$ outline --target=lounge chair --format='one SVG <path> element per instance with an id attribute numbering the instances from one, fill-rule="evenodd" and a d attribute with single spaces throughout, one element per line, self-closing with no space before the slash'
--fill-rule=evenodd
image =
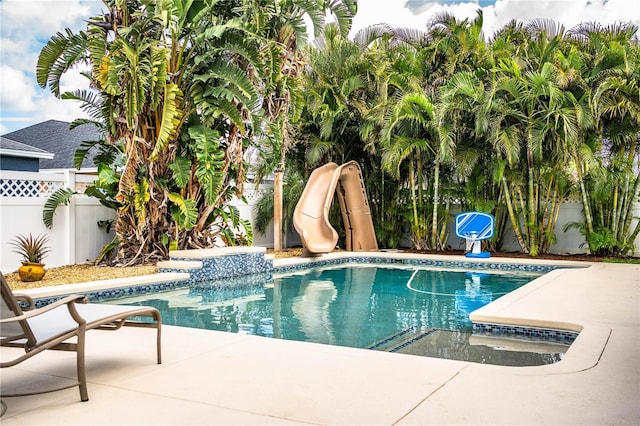
<path id="1" fill-rule="evenodd" d="M 88 303 L 86 297 L 79 295 L 68 296 L 36 310 L 32 299 L 26 295 L 13 294 L 3 274 L 0 272 L 1 281 L 0 324 L 0 346 L 24 348 L 25 354 L 9 360 L 0 362 L 0 368 L 14 366 L 48 349 L 56 350 L 75 351 L 77 363 L 77 383 L 53 389 L 17 394 L 2 394 L 1 397 L 11 397 L 45 393 L 79 386 L 81 401 L 88 401 L 88 396 L 84 361 L 85 353 L 85 330 L 117 330 L 124 326 L 157 328 L 157 363 L 161 364 L 161 314 L 157 309 L 150 307 L 137 307 Z M 130 320 L 131 317 L 149 317 L 151 321 Z"/>

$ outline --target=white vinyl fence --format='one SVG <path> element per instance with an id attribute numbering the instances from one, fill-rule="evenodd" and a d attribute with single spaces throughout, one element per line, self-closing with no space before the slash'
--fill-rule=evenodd
<path id="1" fill-rule="evenodd" d="M 56 210 L 52 229 L 46 229 L 42 219 L 42 211 L 47 198 L 57 189 L 61 187 L 73 188 L 80 193 L 89 183 L 93 182 L 96 176 L 71 170 L 57 173 L 0 171 L 0 270 L 4 273 L 14 272 L 20 265 L 20 257 L 9 243 L 18 235 L 26 236 L 30 233 L 34 236 L 48 234 L 52 250 L 43 261 L 49 267 L 53 267 L 87 262 L 97 258 L 103 246 L 111 241 L 115 235 L 112 229 L 108 234 L 105 229 L 99 227 L 97 222 L 115 218 L 115 212 L 101 205 L 96 199 L 82 195 L 75 195 L 68 206 L 61 206 Z M 272 189 L 272 184 L 264 184 L 255 189 L 247 185 L 244 193 L 247 203 L 236 199 L 232 202 L 239 210 L 242 217 L 254 223 L 255 214 L 254 208 L 261 196 Z M 273 247 L 273 226 L 270 226 L 264 236 L 254 230 L 254 246 Z M 299 236 L 294 232 L 285 237 L 285 243 L 291 246 L 301 245 Z"/>
<path id="2" fill-rule="evenodd" d="M 50 194 L 60 187 L 72 188 L 81 193 L 87 185 L 95 179 L 95 175 L 87 175 L 71 171 L 56 173 L 0 171 L 0 252 L 1 256 L 0 267 L 3 273 L 15 271 L 20 265 L 21 258 L 9 243 L 18 235 L 28 236 L 30 232 L 34 236 L 45 234 L 49 235 L 51 251 L 43 260 L 48 267 L 53 267 L 86 262 L 97 258 L 103 246 L 111 241 L 114 236 L 113 230 L 107 234 L 106 229 L 98 227 L 98 221 L 115 218 L 115 212 L 101 205 L 96 199 L 81 195 L 73 196 L 68 206 L 59 206 L 55 213 L 52 229 L 46 229 L 42 219 L 43 207 Z"/>
<path id="3" fill-rule="evenodd" d="M 20 265 L 20 256 L 13 252 L 10 242 L 17 235 L 37 235 L 46 233 L 49 237 L 52 250 L 44 260 L 47 267 L 53 267 L 87 262 L 97 258 L 103 246 L 111 241 L 114 235 L 113 229 L 108 234 L 105 229 L 98 226 L 98 222 L 116 217 L 113 211 L 101 205 L 96 199 L 81 195 L 74 196 L 68 206 L 59 206 L 55 214 L 52 229 L 47 229 L 42 222 L 42 211 L 48 196 L 60 187 L 68 187 L 80 192 L 95 179 L 95 175 L 71 171 L 44 173 L 0 171 L 0 270 L 5 273 L 15 271 Z M 566 202 L 561 208 L 557 229 L 557 243 L 551 247 L 551 253 L 564 254 L 585 253 L 584 238 L 575 229 L 562 233 L 563 224 L 582 220 L 581 204 Z M 246 203 L 237 199 L 232 202 L 239 210 L 242 217 L 254 223 L 255 214 L 254 209 L 261 196 L 272 189 L 272 184 L 266 183 L 255 189 L 247 185 L 245 192 Z M 271 225 L 264 236 L 254 231 L 254 246 L 273 247 L 273 229 Z M 508 231 L 503 251 L 519 251 L 519 245 Z M 300 239 L 295 231 L 285 236 L 284 247 L 300 246 Z M 454 250 L 464 248 L 464 240 L 456 238 L 451 224 L 449 244 Z M 640 235 L 635 242 L 635 256 L 640 255 Z M 636 204 L 634 217 L 640 217 L 640 205 Z"/>

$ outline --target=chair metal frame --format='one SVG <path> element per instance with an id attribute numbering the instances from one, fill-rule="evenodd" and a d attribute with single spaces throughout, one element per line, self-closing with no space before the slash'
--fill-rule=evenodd
<path id="1" fill-rule="evenodd" d="M 87 298 L 82 295 L 71 295 L 37 309 L 32 298 L 23 294 L 14 294 L 2 273 L 0 271 L 1 291 L 0 347 L 24 348 L 25 354 L 0 363 L 0 368 L 12 367 L 46 350 L 76 351 L 77 382 L 70 385 L 26 393 L 1 394 L 2 397 L 14 397 L 46 393 L 79 386 L 81 401 L 88 401 L 88 396 L 85 363 L 86 330 L 117 330 L 124 326 L 131 326 L 157 329 L 157 363 L 161 365 L 161 314 L 156 308 L 143 306 L 137 307 L 87 303 Z M 59 329 L 52 334 L 50 329 L 44 334 L 33 328 L 37 324 L 36 319 L 47 318 L 47 329 L 59 324 Z M 148 317 L 151 321 L 132 320 L 131 317 Z M 2 401 L 3 409 L 3 414 L 6 406 Z"/>

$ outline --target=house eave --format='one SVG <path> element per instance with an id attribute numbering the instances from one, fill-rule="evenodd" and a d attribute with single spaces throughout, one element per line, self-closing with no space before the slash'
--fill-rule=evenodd
<path id="1" fill-rule="evenodd" d="M 4 156 L 17 157 L 28 158 L 49 159 L 53 159 L 55 154 L 54 153 L 44 152 L 24 151 L 20 150 L 6 149 L 0 149 L 0 155 Z"/>

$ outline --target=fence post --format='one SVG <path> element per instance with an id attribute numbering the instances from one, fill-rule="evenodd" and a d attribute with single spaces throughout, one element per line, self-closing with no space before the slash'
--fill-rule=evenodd
<path id="1" fill-rule="evenodd" d="M 75 197 L 71 197 L 66 218 L 65 227 L 66 225 L 67 245 L 66 256 L 65 260 L 66 264 L 71 265 L 75 264 L 76 258 L 75 252 L 76 244 L 75 240 L 76 218 L 76 204 Z M 76 187 L 75 180 L 75 170 L 65 170 L 64 173 L 65 186 L 74 191 Z"/>

